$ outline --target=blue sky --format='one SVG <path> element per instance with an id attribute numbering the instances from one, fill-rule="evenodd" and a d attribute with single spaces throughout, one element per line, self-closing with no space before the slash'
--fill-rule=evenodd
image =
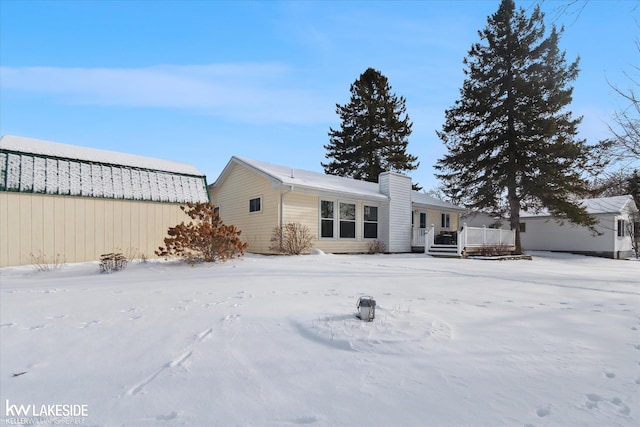
<path id="1" fill-rule="evenodd" d="M 410 176 L 427 190 L 438 184 L 432 167 L 445 150 L 434 132 L 443 125 L 444 111 L 456 101 L 464 78 L 462 61 L 489 16 L 497 10 L 500 1 L 233 1 L 28 1 L 0 0 L 0 133 L 23 136 L 193 163 L 213 182 L 233 154 L 301 169 L 322 172 L 329 127 L 340 127 L 334 104 L 349 102 L 349 86 L 370 66 L 387 75 L 394 94 L 406 97 L 408 114 L 414 124 L 408 151 L 418 157 L 421 167 Z M 637 1 L 587 1 L 562 10 L 570 1 L 543 1 L 548 23 L 566 26 L 560 44 L 570 62 L 580 55 L 582 72 L 574 84 L 573 114 L 585 116 L 579 133 L 591 143 L 608 136 L 607 124 L 615 110 L 625 106 L 606 81 L 625 89 L 632 86 L 625 74 L 637 67 L 640 8 Z M 519 1 L 517 5 L 529 10 L 535 1 Z"/>

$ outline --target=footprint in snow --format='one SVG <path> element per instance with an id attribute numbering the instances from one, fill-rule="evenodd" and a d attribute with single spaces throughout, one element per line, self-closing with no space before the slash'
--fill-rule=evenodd
<path id="1" fill-rule="evenodd" d="M 93 321 L 86 322 L 83 324 L 78 327 L 80 328 L 86 328 L 100 323 L 100 321 L 98 320 L 91 320 Z"/>
<path id="2" fill-rule="evenodd" d="M 32 331 L 34 330 L 37 330 L 45 328 L 48 325 L 42 324 L 38 325 L 37 325 L 27 328 Z"/>
<path id="3" fill-rule="evenodd" d="M 67 315 L 62 314 L 60 315 L 55 316 L 47 317 L 48 320 L 52 320 L 61 319 L 67 317 Z"/>
<path id="4" fill-rule="evenodd" d="M 604 401 L 603 400 L 602 396 L 599 395 L 594 393 L 588 393 L 590 394 L 586 394 L 586 396 L 588 400 L 585 402 L 585 406 L 589 409 L 593 409 L 598 407 L 598 402 Z"/>
<path id="5" fill-rule="evenodd" d="M 0 323 L 0 328 L 14 327 L 18 325 L 17 324 L 12 322 L 9 323 L 1 324 Z"/>
<path id="6" fill-rule="evenodd" d="M 620 398 L 616 397 L 615 396 L 612 400 L 611 398 L 611 403 L 617 407 L 618 407 L 618 412 L 622 415 L 628 416 L 630 413 L 630 409 Z"/>
<path id="7" fill-rule="evenodd" d="M 540 417 L 544 417 L 549 415 L 551 414 L 550 407 L 546 406 L 548 407 L 543 407 L 539 408 L 536 410 L 536 414 Z"/>
<path id="8" fill-rule="evenodd" d="M 176 411 L 174 411 L 166 415 L 163 414 L 156 416 L 156 420 L 161 421 L 167 421 L 176 419 L 178 415 Z"/>
<path id="9" fill-rule="evenodd" d="M 302 425 L 311 424 L 318 422 L 318 418 L 313 416 L 302 416 L 304 417 L 300 417 L 293 420 L 293 423 Z"/>
<path id="10" fill-rule="evenodd" d="M 611 379 L 616 377 L 616 374 L 612 372 L 606 371 L 605 371 L 602 373 L 606 376 L 604 377 Z"/>

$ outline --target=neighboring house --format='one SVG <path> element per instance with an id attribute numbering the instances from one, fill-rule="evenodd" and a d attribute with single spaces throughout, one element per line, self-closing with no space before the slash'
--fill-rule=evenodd
<path id="1" fill-rule="evenodd" d="M 603 198 L 585 199 L 580 202 L 586 207 L 587 212 L 598 220 L 596 228 L 601 234 L 595 236 L 588 228 L 572 224 L 568 222 L 561 224 L 556 221 L 547 213 L 532 214 L 524 212 L 520 214 L 521 232 L 521 242 L 524 250 L 544 250 L 568 252 L 600 256 L 620 259 L 632 256 L 631 236 L 627 229 L 632 213 L 637 213 L 638 209 L 630 195 Z"/>
<path id="2" fill-rule="evenodd" d="M 498 216 L 494 216 L 483 212 L 470 212 L 462 215 L 461 218 L 461 223 L 466 225 L 470 227 L 477 227 L 498 228 L 506 230 L 509 230 L 511 227 L 508 219 L 502 218 Z"/>
<path id="3" fill-rule="evenodd" d="M 464 210 L 456 206 L 412 190 L 412 183 L 409 177 L 393 172 L 381 173 L 379 183 L 375 183 L 302 170 L 236 157 L 232 157 L 216 181 L 209 188 L 210 200 L 220 208 L 220 215 L 224 222 L 238 227 L 242 232 L 241 238 L 249 244 L 248 251 L 256 253 L 273 253 L 269 248 L 273 231 L 277 226 L 292 222 L 298 222 L 308 227 L 314 236 L 313 247 L 330 253 L 367 253 L 370 242 L 378 240 L 384 242 L 389 252 L 409 252 L 413 249 L 424 250 L 424 233 L 432 223 L 438 234 L 456 235 L 459 225 L 459 216 Z"/>
<path id="4" fill-rule="evenodd" d="M 0 140 L 0 266 L 31 264 L 35 255 L 51 260 L 58 255 L 67 262 L 97 261 L 101 254 L 116 251 L 153 257 L 156 249 L 164 243 L 168 228 L 188 219 L 179 206 L 188 202 L 207 202 L 206 177 L 190 164 L 43 141 L 15 136 L 3 136 Z"/>

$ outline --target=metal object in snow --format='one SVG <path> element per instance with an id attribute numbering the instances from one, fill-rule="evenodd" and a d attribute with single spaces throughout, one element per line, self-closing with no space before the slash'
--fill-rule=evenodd
<path id="1" fill-rule="evenodd" d="M 372 296 L 364 296 L 359 298 L 357 305 L 358 313 L 358 317 L 362 320 L 371 322 L 375 317 L 375 312 L 376 302 Z"/>

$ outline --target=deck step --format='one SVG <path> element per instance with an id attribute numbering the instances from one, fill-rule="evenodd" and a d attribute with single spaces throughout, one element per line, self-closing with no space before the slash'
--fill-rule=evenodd
<path id="1" fill-rule="evenodd" d="M 433 245 L 426 254 L 432 256 L 437 257 L 441 257 L 458 258 L 461 256 L 457 252 L 457 245 Z"/>

